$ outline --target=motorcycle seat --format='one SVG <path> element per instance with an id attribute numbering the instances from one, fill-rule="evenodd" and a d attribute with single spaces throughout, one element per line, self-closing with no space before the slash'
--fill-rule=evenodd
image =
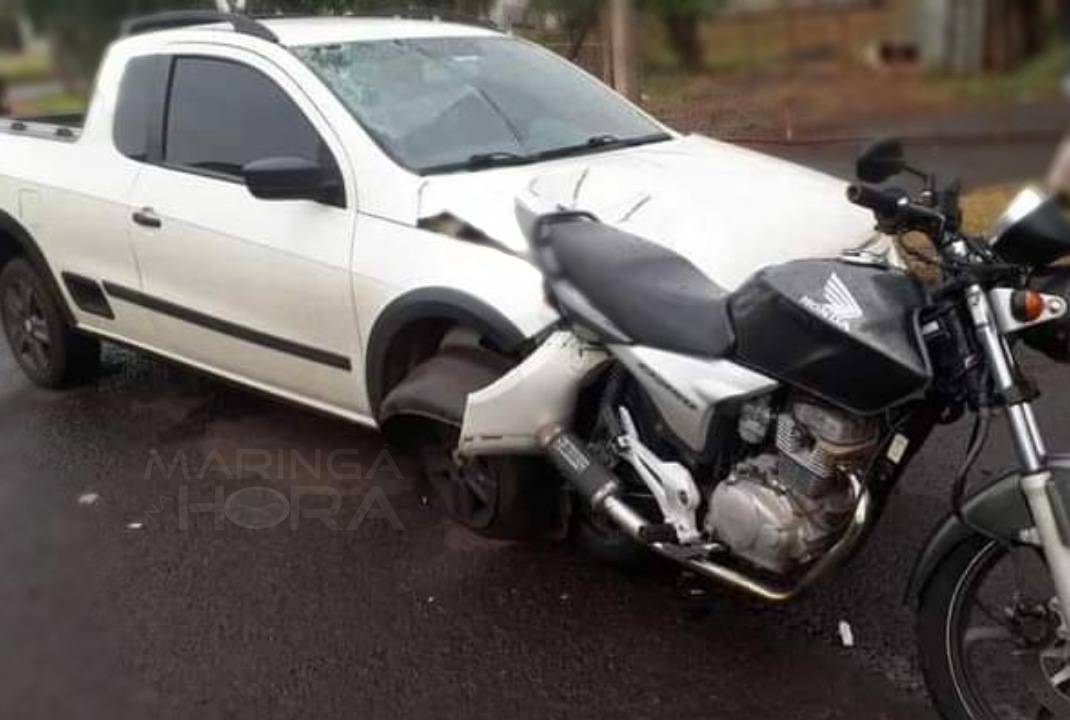
<path id="1" fill-rule="evenodd" d="M 635 344 L 692 356 L 720 358 L 730 353 L 736 341 L 728 306 L 730 296 L 687 259 L 660 245 L 588 219 L 548 224 L 543 241 L 551 249 L 561 277 L 567 281 Z"/>

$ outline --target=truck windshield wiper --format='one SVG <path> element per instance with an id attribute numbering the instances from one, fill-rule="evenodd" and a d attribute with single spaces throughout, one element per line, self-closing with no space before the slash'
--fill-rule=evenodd
<path id="1" fill-rule="evenodd" d="M 622 138 L 609 134 L 594 136 L 583 143 L 575 145 L 544 151 L 537 155 L 538 160 L 545 160 L 562 158 L 609 150 L 622 149 L 672 140 L 668 133 L 656 133 L 632 138 Z"/>
<path id="2" fill-rule="evenodd" d="M 668 133 L 657 133 L 633 138 L 621 138 L 608 134 L 593 136 L 583 143 L 545 151 L 532 155 L 526 155 L 508 151 L 499 151 L 475 154 L 463 161 L 422 168 L 419 172 L 424 175 L 483 170 L 494 168 L 527 165 L 546 160 L 559 159 L 610 150 L 621 149 L 667 141 L 673 139 Z"/>
<path id="3" fill-rule="evenodd" d="M 495 152 L 475 154 L 464 161 L 435 166 L 423 169 L 421 174 L 431 174 L 480 170 L 493 168 L 525 165 L 535 162 L 538 158 L 506 151 L 497 151 Z"/>

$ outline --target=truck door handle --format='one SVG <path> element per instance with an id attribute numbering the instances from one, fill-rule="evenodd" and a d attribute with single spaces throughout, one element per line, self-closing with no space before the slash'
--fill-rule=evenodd
<path id="1" fill-rule="evenodd" d="M 152 208 L 145 208 L 132 214 L 132 219 L 136 224 L 147 228 L 158 229 L 162 227 L 162 221 Z"/>

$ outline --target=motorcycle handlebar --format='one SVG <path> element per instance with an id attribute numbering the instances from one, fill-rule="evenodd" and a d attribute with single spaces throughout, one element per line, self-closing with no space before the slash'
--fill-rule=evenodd
<path id="1" fill-rule="evenodd" d="M 877 188 L 869 185 L 851 185 L 846 193 L 849 201 L 859 206 L 872 210 L 883 227 L 912 230 L 930 227 L 935 223 L 944 223 L 944 218 L 940 213 L 927 207 L 912 203 L 908 195 L 902 190 Z"/>
<path id="2" fill-rule="evenodd" d="M 872 210 L 880 216 L 889 217 L 897 215 L 903 207 L 905 198 L 902 194 L 865 185 L 851 185 L 848 189 L 847 194 L 849 201 L 856 205 Z"/>

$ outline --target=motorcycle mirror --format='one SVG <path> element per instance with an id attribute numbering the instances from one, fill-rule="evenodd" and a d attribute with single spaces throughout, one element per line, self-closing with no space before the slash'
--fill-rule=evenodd
<path id="1" fill-rule="evenodd" d="M 905 158 L 905 153 L 902 143 L 895 139 L 882 139 L 873 143 L 859 156 L 856 166 L 856 173 L 859 179 L 868 183 L 882 183 L 890 178 L 903 173 L 908 169 Z"/>

